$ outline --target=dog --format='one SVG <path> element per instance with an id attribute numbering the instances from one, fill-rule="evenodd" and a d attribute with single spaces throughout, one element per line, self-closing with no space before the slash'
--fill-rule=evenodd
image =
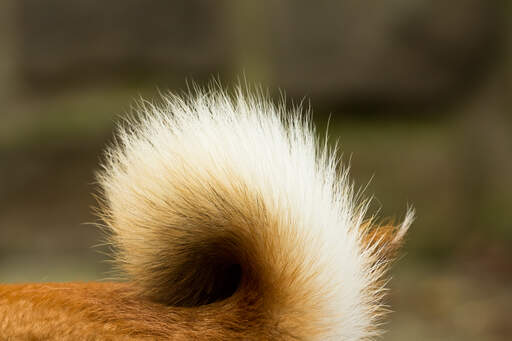
<path id="1" fill-rule="evenodd" d="M 309 113 L 303 114 L 300 108 L 287 109 L 284 104 L 276 105 L 265 95 L 238 88 L 231 93 L 213 87 L 190 92 L 187 96 L 165 95 L 162 104 L 142 104 L 138 115 L 128 118 L 120 124 L 113 143 L 109 146 L 97 177 L 100 188 L 97 210 L 115 253 L 115 262 L 128 279 L 120 282 L 19 284 L 0 286 L 0 340 L 305 340 L 371 340 L 381 334 L 381 322 L 388 309 L 384 303 L 386 273 L 413 219 L 413 212 L 410 208 L 401 224 L 381 226 L 374 217 L 367 218 L 368 204 L 354 188 L 336 150 L 317 139 Z"/>

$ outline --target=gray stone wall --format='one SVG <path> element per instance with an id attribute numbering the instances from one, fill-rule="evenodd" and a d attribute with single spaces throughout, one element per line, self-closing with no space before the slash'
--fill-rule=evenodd
<path id="1" fill-rule="evenodd" d="M 280 1 L 231 1 L 183 0 L 169 1 L 117 0 L 103 1 L 81 0 L 70 1 L 62 0 L 5 0 L 11 3 L 9 18 L 15 29 L 15 74 L 26 84 L 37 87 L 68 85 L 63 80 L 79 83 L 86 79 L 106 78 L 112 80 L 134 77 L 173 77 L 177 79 L 215 75 L 231 79 L 244 72 L 250 80 L 260 81 L 273 88 L 280 87 L 293 96 L 308 96 L 329 102 L 428 103 L 449 98 L 478 83 L 503 49 L 507 18 L 504 1 L 471 0 L 436 1 L 402 0 L 378 1 L 359 0 L 329 1 L 284 0 Z"/>

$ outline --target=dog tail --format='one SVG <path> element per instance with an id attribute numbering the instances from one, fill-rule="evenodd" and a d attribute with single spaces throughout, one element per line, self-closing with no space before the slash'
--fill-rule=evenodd
<path id="1" fill-rule="evenodd" d="M 414 217 L 410 210 L 399 227 L 379 227 L 366 217 L 367 201 L 361 201 L 347 177 L 347 170 L 341 167 L 336 152 L 317 140 L 309 116 L 300 117 L 300 107 L 290 111 L 273 104 L 261 94 L 249 95 L 242 89 L 229 94 L 218 89 L 196 91 L 187 97 L 165 96 L 161 105 L 143 104 L 137 117 L 128 119 L 121 125 L 98 177 L 102 190 L 99 212 L 110 233 L 110 240 L 116 251 L 115 260 L 142 294 L 151 300 L 165 305 L 195 308 L 209 304 L 220 312 L 230 311 L 238 318 L 227 327 L 240 329 L 267 326 L 269 338 L 285 335 L 291 338 L 313 340 L 358 340 L 371 338 L 379 333 L 379 320 L 386 310 L 382 303 L 387 265 Z"/>

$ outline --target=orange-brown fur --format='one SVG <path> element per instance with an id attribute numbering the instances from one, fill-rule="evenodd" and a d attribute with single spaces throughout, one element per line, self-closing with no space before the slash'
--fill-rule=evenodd
<path id="1" fill-rule="evenodd" d="M 171 307 L 146 300 L 137 295 L 130 284 L 116 283 L 68 283 L 64 284 L 49 283 L 45 284 L 5 285 L 0 287 L 0 340 L 131 340 L 163 338 L 171 338 L 175 340 L 191 340 L 200 335 L 206 340 L 271 339 L 280 334 L 278 321 L 268 321 L 263 313 L 265 309 L 263 303 L 259 308 L 252 305 L 248 309 L 234 297 L 224 301 L 194 308 L 178 307 Z M 241 318 L 251 324 L 250 328 L 239 324 Z"/>
<path id="2" fill-rule="evenodd" d="M 161 339 L 184 340 L 322 340 L 369 341 L 380 334 L 379 326 L 386 309 L 382 301 L 385 291 L 385 274 L 413 218 L 411 209 L 400 226 L 375 226 L 373 217 L 365 222 L 367 202 L 360 202 L 335 152 L 317 145 L 312 125 L 261 97 L 250 97 L 239 91 L 234 99 L 221 91 L 214 90 L 185 99 L 169 96 L 166 107 L 145 107 L 140 120 L 130 121 L 118 133 L 117 142 L 107 150 L 104 165 L 97 177 L 100 188 L 98 214 L 113 246 L 115 262 L 129 280 L 123 283 L 88 283 L 0 285 L 0 340 L 148 340 Z"/>
<path id="3" fill-rule="evenodd" d="M 298 340 L 292 335 L 285 335 L 293 322 L 282 316 L 269 319 L 268 308 L 277 302 L 262 302 L 254 289 L 254 295 L 249 294 L 253 289 L 249 286 L 225 300 L 206 305 L 191 307 L 176 307 L 154 302 L 140 294 L 140 290 L 134 283 L 110 283 L 93 282 L 89 283 L 57 283 L 0 285 L 0 340 L 153 340 L 157 338 L 177 340 L 192 340 L 200 335 L 203 340 L 270 340 L 278 338 L 282 340 Z M 391 256 L 396 252 L 397 246 L 392 243 L 397 229 L 393 226 L 383 226 L 369 232 L 364 243 L 386 243 Z M 244 325 L 240 326 L 239 321 L 244 321 Z"/>

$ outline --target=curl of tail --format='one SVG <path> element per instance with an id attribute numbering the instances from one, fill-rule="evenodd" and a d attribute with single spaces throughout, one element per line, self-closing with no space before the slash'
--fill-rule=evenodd
<path id="1" fill-rule="evenodd" d="M 240 328 L 254 326 L 257 318 L 275 329 L 275 335 L 287 335 L 291 338 L 314 340 L 367 340 L 378 334 L 381 317 L 386 310 L 382 303 L 387 265 L 412 220 L 412 211 L 408 213 L 403 223 L 396 227 L 376 227 L 365 217 L 367 204 L 361 201 L 340 165 L 336 152 L 318 141 L 308 115 L 301 118 L 300 108 L 289 111 L 273 104 L 262 95 L 249 95 L 241 89 L 231 95 L 217 89 L 198 91 L 188 97 L 166 96 L 162 105 L 144 104 L 140 116 L 127 120 L 120 128 L 113 146 L 108 150 L 103 169 L 98 175 L 102 190 L 100 214 L 111 232 L 110 240 L 117 251 L 116 260 L 122 269 L 139 288 L 140 294 L 154 301 L 171 306 L 194 307 L 216 304 L 219 310 L 232 309 L 238 311 Z"/>

